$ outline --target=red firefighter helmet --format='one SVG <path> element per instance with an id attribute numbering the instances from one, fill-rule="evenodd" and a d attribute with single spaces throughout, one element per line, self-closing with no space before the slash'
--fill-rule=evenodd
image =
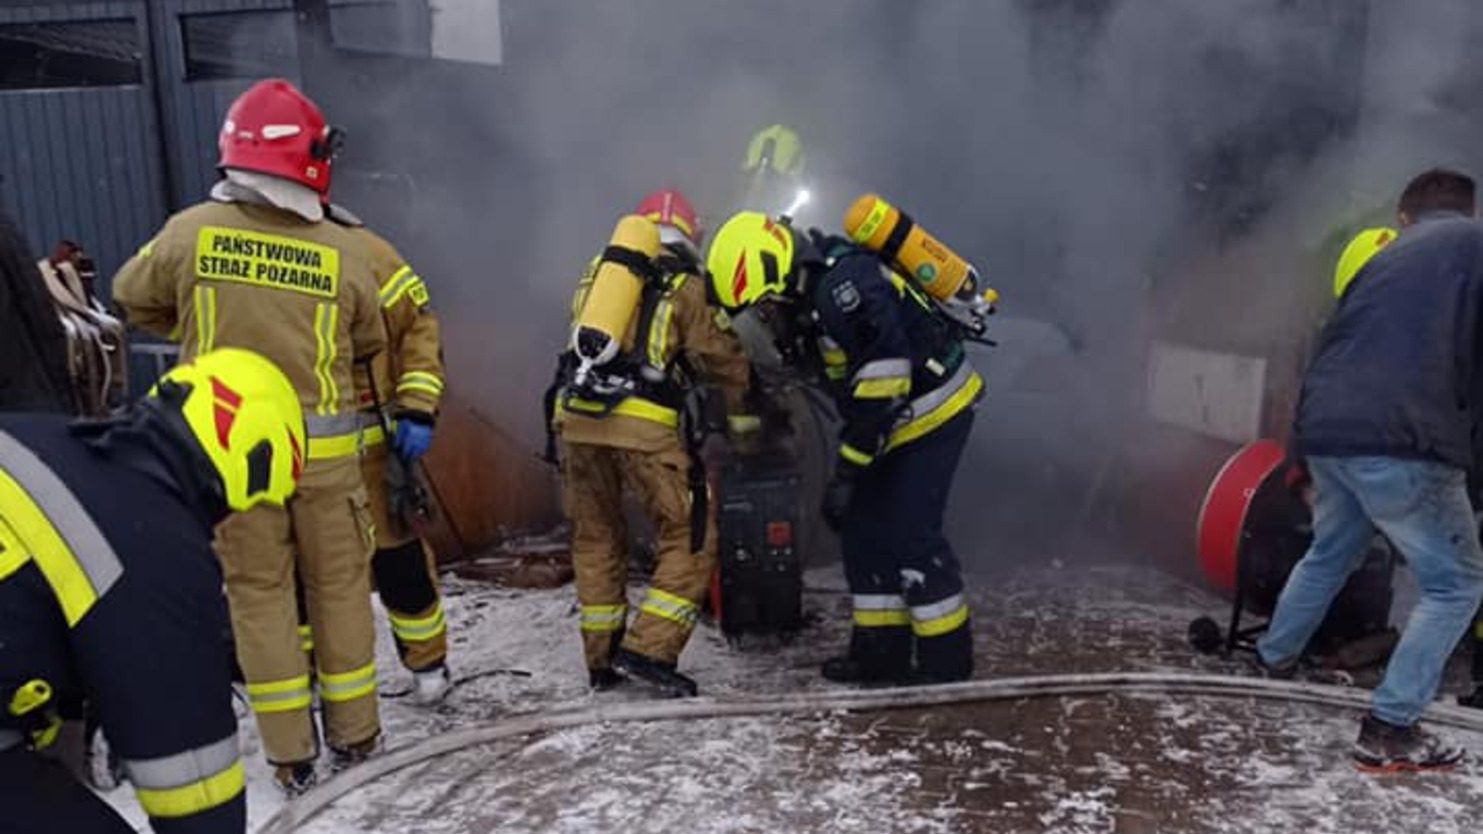
<path id="1" fill-rule="evenodd" d="M 341 144 L 342 132 L 330 126 L 320 108 L 292 84 L 284 79 L 270 79 L 256 83 L 233 102 L 225 118 L 219 138 L 220 159 L 218 167 L 263 173 L 299 183 L 327 197 L 330 189 L 332 161 Z"/>
<path id="2" fill-rule="evenodd" d="M 683 243 L 698 250 L 703 238 L 703 231 L 697 214 L 691 202 L 677 189 L 667 188 L 652 193 L 643 199 L 635 210 L 636 214 L 643 216 L 659 225 L 661 242 L 667 244 Z"/>

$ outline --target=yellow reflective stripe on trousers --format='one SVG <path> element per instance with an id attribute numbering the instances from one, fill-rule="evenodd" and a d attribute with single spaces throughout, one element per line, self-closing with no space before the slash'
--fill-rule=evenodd
<path id="1" fill-rule="evenodd" d="M 75 626 L 123 575 L 123 567 L 112 547 L 73 493 L 43 461 L 7 432 L 0 430 L 0 523 L 6 527 L 2 538 L 25 550 L 38 567 L 58 600 L 69 628 Z"/>
<path id="2" fill-rule="evenodd" d="M 627 605 L 623 604 L 615 605 L 581 605 L 581 630 L 593 632 L 614 632 L 623 628 L 626 621 Z"/>
<path id="3" fill-rule="evenodd" d="M 444 382 L 435 374 L 417 371 L 408 371 L 401 376 L 397 386 L 398 393 L 409 391 L 418 391 L 430 394 L 436 397 L 441 396 L 444 390 Z"/>
<path id="4" fill-rule="evenodd" d="M 300 641 L 301 650 L 305 652 L 309 652 L 313 650 L 314 646 L 313 632 L 311 626 L 307 624 L 300 624 L 298 627 L 298 634 Z"/>
<path id="5" fill-rule="evenodd" d="M 955 594 L 938 602 L 920 606 L 911 606 L 910 611 L 913 630 L 917 637 L 935 637 L 949 633 L 963 626 L 969 618 L 969 610 L 962 594 Z"/>
<path id="6" fill-rule="evenodd" d="M 425 642 L 446 633 L 446 618 L 443 610 L 439 604 L 432 615 L 422 618 L 403 618 L 388 611 L 388 616 L 394 635 L 404 642 Z"/>
<path id="7" fill-rule="evenodd" d="M 312 702 L 312 693 L 309 676 L 305 674 L 292 678 L 274 681 L 256 682 L 247 682 L 246 688 L 250 705 L 255 713 L 272 713 L 287 712 L 309 708 Z"/>
<path id="8" fill-rule="evenodd" d="M 197 341 L 197 353 L 203 353 L 213 350 L 217 326 L 217 298 L 215 289 L 207 286 L 196 285 L 193 292 Z"/>
<path id="9" fill-rule="evenodd" d="M 318 679 L 321 696 L 325 701 L 335 703 L 351 701 L 374 693 L 376 685 L 376 670 L 374 661 L 364 666 L 344 673 L 330 673 L 320 670 Z"/>
<path id="10" fill-rule="evenodd" d="M 334 303 L 321 303 L 316 305 L 314 326 L 317 348 L 317 355 L 315 369 L 320 388 L 320 398 L 314 413 L 320 415 L 333 415 L 339 411 L 339 394 L 333 371 L 337 357 L 338 305 Z"/>
<path id="11" fill-rule="evenodd" d="M 151 818 L 180 818 L 203 812 L 227 803 L 244 791 L 244 777 L 236 734 L 192 750 L 164 757 L 123 761 L 123 766 L 135 788 L 142 807 Z"/>
<path id="12" fill-rule="evenodd" d="M 884 594 L 858 594 L 852 596 L 853 616 L 854 624 L 861 627 L 900 627 L 909 626 L 911 619 L 904 599 L 901 595 Z"/>
<path id="13" fill-rule="evenodd" d="M 914 400 L 910 406 L 911 420 L 893 431 L 886 447 L 888 451 L 925 436 L 977 402 L 984 389 L 983 378 L 965 361 L 951 379 L 936 389 Z"/>
<path id="14" fill-rule="evenodd" d="M 645 613 L 671 621 L 687 629 L 693 627 L 699 616 L 699 610 L 695 604 L 679 596 L 657 589 L 650 588 L 640 608 L 641 613 Z"/>
<path id="15" fill-rule="evenodd" d="M 677 411 L 642 398 L 631 396 L 621 402 L 608 413 L 648 420 L 672 428 L 677 428 L 679 424 L 679 416 Z M 561 404 L 562 410 L 570 413 L 583 414 L 601 414 L 604 408 L 603 404 L 574 398 Z"/>

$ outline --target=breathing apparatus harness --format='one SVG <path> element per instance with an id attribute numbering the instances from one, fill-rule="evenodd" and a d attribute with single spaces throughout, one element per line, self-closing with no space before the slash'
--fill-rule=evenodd
<path id="1" fill-rule="evenodd" d="M 599 366 L 583 364 L 571 348 L 560 353 L 552 382 L 542 397 L 547 440 L 542 460 L 557 468 L 560 464 L 554 420 L 558 401 L 563 410 L 599 419 L 609 416 L 622 402 L 634 396 L 673 410 L 680 416 L 680 432 L 691 463 L 686 477 L 691 494 L 691 549 L 697 553 L 703 548 L 707 523 L 709 490 L 701 450 L 707 433 L 704 421 L 698 414 L 703 409 L 689 398 L 698 377 L 684 355 L 677 355 L 667 368 L 649 363 L 645 345 L 654 324 L 659 305 L 681 276 L 704 273 L 696 255 L 687 249 L 666 245 L 652 261 L 631 249 L 609 245 L 589 270 L 592 275 L 603 260 L 619 263 L 643 278 L 634 346 Z"/>

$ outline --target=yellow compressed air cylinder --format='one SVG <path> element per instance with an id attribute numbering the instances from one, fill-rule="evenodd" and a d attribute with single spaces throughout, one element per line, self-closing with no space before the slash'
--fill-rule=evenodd
<path id="1" fill-rule="evenodd" d="M 616 357 L 621 350 L 633 316 L 639 306 L 645 278 L 626 260 L 649 262 L 658 254 L 660 247 L 659 229 L 653 221 L 638 215 L 629 215 L 620 219 L 603 254 L 591 287 L 573 325 L 571 347 L 582 364 L 588 366 L 603 364 Z"/>
<path id="2" fill-rule="evenodd" d="M 844 219 L 844 229 L 853 241 L 882 255 L 900 272 L 913 277 L 928 294 L 940 301 L 969 298 L 977 293 L 978 273 L 968 262 L 917 224 L 908 216 L 876 194 L 870 193 L 858 198 L 847 210 Z"/>

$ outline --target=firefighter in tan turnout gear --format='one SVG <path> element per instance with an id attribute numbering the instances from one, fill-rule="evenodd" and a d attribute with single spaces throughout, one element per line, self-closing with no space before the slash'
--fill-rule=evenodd
<path id="1" fill-rule="evenodd" d="M 385 349 L 386 335 L 364 244 L 340 225 L 325 220 L 331 165 L 340 138 L 315 105 L 285 80 L 258 82 L 232 104 L 220 136 L 222 178 L 209 201 L 179 213 L 123 267 L 114 282 L 115 297 L 134 325 L 181 341 L 183 358 L 223 346 L 258 350 L 281 367 L 295 387 L 305 412 L 308 460 L 297 495 L 284 507 L 260 506 L 230 519 L 218 529 L 216 547 L 222 560 L 238 657 L 267 755 L 285 792 L 299 793 L 315 783 L 319 743 L 311 711 L 315 693 L 297 629 L 296 580 L 303 583 L 308 616 L 315 636 L 314 669 L 333 769 L 350 765 L 374 751 L 380 739 L 368 570 L 374 535 L 359 463 L 360 423 L 352 363 Z"/>
<path id="2" fill-rule="evenodd" d="M 575 296 L 572 338 L 554 393 L 555 428 L 561 439 L 564 505 L 574 527 L 572 548 L 580 610 L 580 626 L 591 685 L 605 689 L 633 676 L 674 695 L 695 695 L 696 683 L 676 671 L 677 661 L 697 620 L 715 565 L 716 534 L 704 483 L 682 437 L 681 416 L 689 389 L 700 383 L 718 384 L 724 392 L 732 433 L 755 431 L 759 422 L 742 411 L 750 376 L 748 359 L 719 311 L 709 305 L 697 254 L 700 232 L 694 211 L 678 191 L 661 191 L 642 202 L 637 213 L 620 220 L 612 241 L 588 271 Z M 624 495 L 634 496 L 653 524 L 658 563 L 631 627 L 626 594 L 628 539 L 624 517 Z"/>
<path id="3" fill-rule="evenodd" d="M 388 349 L 356 367 L 356 387 L 361 405 L 365 449 L 361 464 L 376 531 L 376 549 L 372 561 L 373 582 L 387 611 L 399 657 L 415 679 L 413 699 L 426 704 L 439 701 L 448 692 L 447 631 L 432 554 L 417 530 L 426 510 L 415 494 L 414 466 L 429 448 L 444 385 L 439 324 L 423 280 L 389 242 L 372 232 L 341 208 L 331 206 L 331 216 L 358 239 L 369 260 L 388 337 Z"/>

